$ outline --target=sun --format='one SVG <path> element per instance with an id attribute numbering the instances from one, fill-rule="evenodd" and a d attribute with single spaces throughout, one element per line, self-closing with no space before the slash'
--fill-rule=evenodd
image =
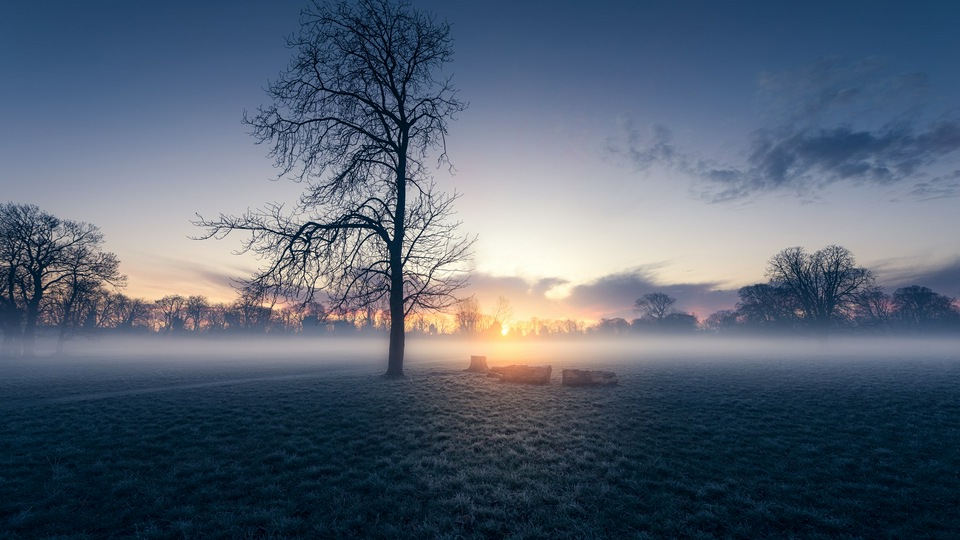
<path id="1" fill-rule="evenodd" d="M 510 330 L 510 326 L 506 324 L 502 324 L 501 327 L 501 336 L 507 336 Z"/>

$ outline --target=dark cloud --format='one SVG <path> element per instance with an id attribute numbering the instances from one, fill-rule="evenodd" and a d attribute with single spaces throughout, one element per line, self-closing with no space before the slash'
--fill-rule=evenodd
<path id="1" fill-rule="evenodd" d="M 790 188 L 796 191 L 814 190 L 841 181 L 887 185 L 916 178 L 923 169 L 947 155 L 960 149 L 960 122 L 944 120 L 928 126 L 919 132 L 911 126 L 893 126 L 874 131 L 856 130 L 848 126 L 807 131 L 763 130 L 757 132 L 752 144 L 746 168 L 704 169 L 704 174 L 724 189 L 744 193 Z M 951 184 L 933 179 L 926 182 L 928 189 L 937 189 L 945 193 L 950 193 Z"/>
<path id="2" fill-rule="evenodd" d="M 960 297 L 960 258 L 952 262 L 943 265 L 925 269 L 907 268 L 877 269 L 882 281 L 888 292 L 892 293 L 897 288 L 915 285 L 928 287 L 936 292 L 955 298 Z"/>
<path id="3" fill-rule="evenodd" d="M 693 312 L 704 318 L 714 311 L 731 307 L 736 303 L 736 291 L 722 290 L 719 283 L 673 284 L 665 285 L 660 283 L 653 277 L 651 266 L 635 270 L 607 275 L 591 282 L 573 287 L 570 296 L 565 300 L 566 304 L 599 317 L 623 316 L 628 318 L 633 316 L 633 305 L 637 299 L 648 293 L 661 292 L 676 298 L 674 308 L 680 311 Z"/>
<path id="4" fill-rule="evenodd" d="M 766 126 L 756 130 L 746 143 L 742 161 L 723 163 L 706 159 L 677 147 L 667 126 L 655 125 L 645 132 L 629 121 L 624 123 L 624 144 L 607 144 L 611 154 L 627 158 L 631 166 L 641 172 L 657 166 L 675 169 L 699 180 L 699 195 L 712 202 L 739 199 L 759 193 L 786 191 L 809 195 L 835 183 L 882 186 L 906 185 L 908 196 L 916 200 L 960 195 L 960 170 L 935 175 L 932 171 L 960 149 L 960 119 L 945 114 L 934 118 L 924 115 L 929 84 L 924 73 L 890 74 L 885 62 L 873 58 L 854 63 L 837 58 L 828 58 L 794 70 L 761 75 L 758 85 L 758 98 Z"/>
<path id="5" fill-rule="evenodd" d="M 594 319 L 615 317 L 634 318 L 633 306 L 636 299 L 651 292 L 663 292 L 677 299 L 675 308 L 682 311 L 695 312 L 703 318 L 720 309 L 732 308 L 737 301 L 736 290 L 723 290 L 718 283 L 678 284 L 666 285 L 659 283 L 654 274 L 663 265 L 649 265 L 637 269 L 607 275 L 587 283 L 575 285 L 564 291 L 566 295 L 548 295 L 553 289 L 570 285 L 569 281 L 559 278 L 547 278 L 531 282 L 518 277 L 491 276 L 484 274 L 475 274 L 471 279 L 470 293 L 476 293 L 481 299 L 481 309 L 490 309 L 498 295 L 508 298 L 518 315 L 525 313 L 544 318 Z"/>

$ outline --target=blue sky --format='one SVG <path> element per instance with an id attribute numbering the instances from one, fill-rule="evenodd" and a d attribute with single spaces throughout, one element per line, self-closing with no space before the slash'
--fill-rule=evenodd
<path id="1" fill-rule="evenodd" d="M 436 171 L 439 187 L 462 194 L 458 207 L 464 230 L 478 235 L 473 286 L 483 307 L 493 308 L 497 295 L 509 298 L 518 317 L 630 317 L 633 299 L 657 289 L 678 297 L 677 307 L 704 315 L 735 303 L 737 287 L 762 281 L 767 259 L 783 248 L 798 245 L 814 250 L 832 243 L 846 246 L 888 289 L 916 283 L 960 297 L 960 72 L 954 65 L 960 54 L 960 6 L 949 2 L 568 2 L 414 2 L 452 23 L 456 59 L 448 68 L 469 107 L 451 127 L 448 152 L 457 172 Z M 128 294 L 153 299 L 172 292 L 230 300 L 229 278 L 249 274 L 257 261 L 231 254 L 241 240 L 192 241 L 194 214 L 238 213 L 271 201 L 294 201 L 300 187 L 287 180 L 275 181 L 265 147 L 256 146 L 240 121 L 243 113 L 265 103 L 264 85 L 284 68 L 290 55 L 283 38 L 296 30 L 301 1 L 131 2 L 129 1 L 0 2 L 0 119 L 0 199 L 36 204 L 58 215 L 99 224 L 130 279 Z"/>

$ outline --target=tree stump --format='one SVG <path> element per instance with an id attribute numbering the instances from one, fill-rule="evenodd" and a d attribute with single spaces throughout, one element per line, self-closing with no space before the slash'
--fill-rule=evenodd
<path id="1" fill-rule="evenodd" d="M 591 370 L 563 369 L 562 374 L 562 385 L 579 387 L 586 386 L 610 386 L 618 384 L 618 380 L 615 372 Z"/>
<path id="2" fill-rule="evenodd" d="M 552 366 L 507 365 L 509 366 L 499 366 L 490 368 L 489 377 L 498 377 L 503 382 L 511 382 L 542 385 L 549 384 L 552 370 Z"/>
<path id="3" fill-rule="evenodd" d="M 464 371 L 473 372 L 478 372 L 485 373 L 491 370 L 490 369 L 487 364 L 486 356 L 481 356 L 471 355 L 470 360 L 470 366 Z"/>

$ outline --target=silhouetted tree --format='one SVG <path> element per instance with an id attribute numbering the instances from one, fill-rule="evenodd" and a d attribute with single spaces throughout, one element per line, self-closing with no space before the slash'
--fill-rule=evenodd
<path id="1" fill-rule="evenodd" d="M 178 332 L 184 329 L 186 318 L 186 312 L 187 298 L 181 295 L 167 295 L 155 302 L 161 318 L 162 330 L 168 333 Z"/>
<path id="2" fill-rule="evenodd" d="M 209 330 L 216 332 L 221 332 L 226 330 L 228 326 L 228 315 L 230 307 L 223 303 L 219 302 L 210 306 L 207 311 L 207 323 Z"/>
<path id="3" fill-rule="evenodd" d="M 0 206 L 0 255 L 3 265 L 0 284 L 3 301 L 5 350 L 15 352 L 18 333 L 21 337 L 19 347 L 24 355 L 33 355 L 36 331 L 43 307 L 50 307 L 55 298 L 60 304 L 56 307 L 64 326 L 74 320 L 73 311 L 78 295 L 91 291 L 102 284 L 121 285 L 125 279 L 119 272 L 116 256 L 102 250 L 103 236 L 97 227 L 88 223 L 60 219 L 32 205 L 6 203 Z M 61 325 L 61 338 L 65 327 Z"/>
<path id="4" fill-rule="evenodd" d="M 326 333 L 327 329 L 326 318 L 327 320 L 327 312 L 324 305 L 320 302 L 311 302 L 305 306 L 302 316 L 301 325 L 301 330 L 305 333 L 313 334 Z"/>
<path id="5" fill-rule="evenodd" d="M 201 295 L 195 295 L 187 297 L 184 312 L 185 322 L 189 322 L 192 332 L 200 332 L 205 317 L 210 306 L 207 298 Z"/>
<path id="6" fill-rule="evenodd" d="M 480 309 L 479 303 L 474 297 L 470 297 L 457 301 L 455 317 L 458 331 L 463 334 L 479 334 L 482 329 L 483 315 Z"/>
<path id="7" fill-rule="evenodd" d="M 118 293 L 111 298 L 112 308 L 110 316 L 114 328 L 124 331 L 129 331 L 137 327 L 144 327 L 149 324 L 150 314 L 150 305 L 145 299 L 139 298 L 130 298 L 122 294 Z"/>
<path id="8" fill-rule="evenodd" d="M 355 308 L 387 300 L 391 328 L 387 376 L 403 376 L 405 316 L 417 309 L 440 310 L 456 301 L 451 294 L 466 283 L 461 265 L 472 243 L 456 234 L 457 223 L 451 221 L 453 197 L 436 192 L 424 162 L 430 157 L 446 163 L 445 137 L 449 120 L 464 109 L 448 77 L 440 77 L 440 70 L 452 57 L 450 26 L 429 14 L 413 9 L 406 0 L 360 0 L 329 5 L 315 4 L 302 13 L 300 34 L 288 42 L 298 52 L 285 73 L 267 88 L 274 103 L 246 119 L 259 143 L 269 143 L 281 176 L 292 174 L 308 185 L 296 209 L 288 213 L 279 204 L 239 217 L 221 215 L 217 221 L 198 220 L 208 231 L 204 238 L 223 236 L 232 231 L 249 231 L 252 237 L 244 246 L 270 262 L 251 281 L 269 291 L 307 303 L 319 289 L 325 292 L 332 308 Z"/>
<path id="9" fill-rule="evenodd" d="M 735 310 L 725 309 L 712 313 L 704 322 L 704 327 L 708 330 L 715 333 L 722 334 L 728 333 L 735 330 L 738 325 L 738 314 Z"/>
<path id="10" fill-rule="evenodd" d="M 594 329 L 595 332 L 602 335 L 625 335 L 629 333 L 631 329 L 631 326 L 629 322 L 622 318 L 616 317 L 618 318 L 602 318 Z"/>
<path id="11" fill-rule="evenodd" d="M 894 293 L 892 299 L 894 317 L 903 328 L 913 330 L 942 330 L 957 322 L 960 315 L 954 306 L 952 298 L 935 292 L 927 287 L 914 285 L 897 289 Z"/>
<path id="12" fill-rule="evenodd" d="M 865 287 L 856 297 L 853 308 L 854 320 L 859 328 L 880 332 L 885 332 L 892 321 L 894 308 L 892 297 L 884 292 L 881 287 Z"/>
<path id="13" fill-rule="evenodd" d="M 784 249 L 770 260 L 767 273 L 772 285 L 784 288 L 797 301 L 804 322 L 821 333 L 846 315 L 855 303 L 859 293 L 873 284 L 873 275 L 869 270 L 856 266 L 853 256 L 847 249 L 840 246 L 831 245 L 808 255 L 801 246 Z"/>
<path id="14" fill-rule="evenodd" d="M 756 284 L 738 289 L 739 300 L 736 306 L 736 311 L 743 326 L 751 329 L 774 330 L 781 330 L 793 328 L 799 321 L 799 303 L 791 293 L 783 287 L 766 284 Z"/>
<path id="15" fill-rule="evenodd" d="M 263 292 L 256 287 L 245 287 L 238 290 L 238 298 L 229 308 L 227 321 L 229 326 L 233 329 L 249 333 L 264 333 L 268 331 L 273 314 L 273 304 L 266 302 Z"/>
<path id="16" fill-rule="evenodd" d="M 499 333 L 501 330 L 502 325 L 509 323 L 513 316 L 513 310 L 508 299 L 503 296 L 499 296 L 497 300 L 497 306 L 493 316 L 491 326 Z"/>
<path id="17" fill-rule="evenodd" d="M 98 228 L 90 224 L 66 222 L 68 227 L 73 229 L 73 236 L 61 255 L 60 270 L 62 280 L 59 286 L 59 293 L 56 297 L 62 316 L 59 326 L 57 351 L 61 353 L 70 329 L 81 326 L 83 318 L 75 316 L 83 314 L 83 307 L 88 307 L 104 285 L 119 286 L 125 284 L 126 277 L 119 273 L 119 261 L 115 254 L 100 250 L 104 240 Z"/>
<path id="18" fill-rule="evenodd" d="M 8 203 L 0 206 L 0 329 L 3 333 L 3 342 L 0 354 L 9 355 L 19 354 L 21 347 L 23 309 L 20 301 L 22 290 L 20 286 L 24 278 L 25 251 L 23 243 L 20 239 L 23 208 L 19 205 Z"/>
<path id="19" fill-rule="evenodd" d="M 697 318 L 694 314 L 674 311 L 668 314 L 660 320 L 658 325 L 661 330 L 672 333 L 691 333 L 697 330 L 699 322 Z"/>
<path id="20" fill-rule="evenodd" d="M 643 317 L 655 321 L 662 321 L 670 312 L 671 307 L 676 301 L 674 298 L 664 293 L 649 293 L 636 300 L 634 307 L 634 311 Z"/>

